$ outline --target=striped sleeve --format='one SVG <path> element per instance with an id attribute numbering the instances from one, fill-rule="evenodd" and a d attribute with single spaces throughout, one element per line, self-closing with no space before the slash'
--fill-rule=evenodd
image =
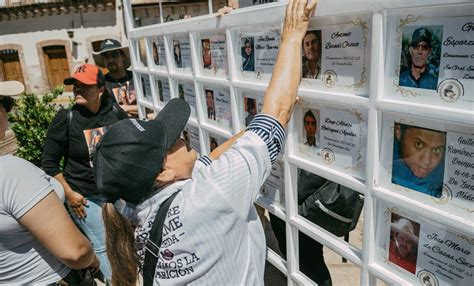
<path id="1" fill-rule="evenodd" d="M 211 158 L 207 156 L 204 156 L 198 159 L 202 164 L 203 162 L 204 166 L 208 166 L 212 164 L 212 162 Z"/>
<path id="2" fill-rule="evenodd" d="M 265 114 L 257 114 L 247 128 L 247 130 L 255 133 L 264 141 L 267 146 L 270 158 L 272 165 L 276 160 L 282 149 L 285 138 L 285 132 L 281 124 L 274 118 L 269 115 Z"/>

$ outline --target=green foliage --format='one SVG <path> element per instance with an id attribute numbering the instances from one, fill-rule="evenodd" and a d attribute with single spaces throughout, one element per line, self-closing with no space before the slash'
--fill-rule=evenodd
<path id="1" fill-rule="evenodd" d="M 15 133 L 18 144 L 18 149 L 16 155 L 34 164 L 40 168 L 44 143 L 46 136 L 46 132 L 53 119 L 57 112 L 57 105 L 53 102 L 64 90 L 64 86 L 57 86 L 52 92 L 40 97 L 32 93 L 26 93 L 16 101 L 15 108 L 9 115 L 9 119 L 13 124 L 12 129 Z"/>

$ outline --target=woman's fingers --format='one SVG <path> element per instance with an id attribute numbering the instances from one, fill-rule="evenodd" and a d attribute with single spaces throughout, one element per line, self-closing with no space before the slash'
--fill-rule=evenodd
<path id="1" fill-rule="evenodd" d="M 309 0 L 309 3 L 306 5 L 305 10 L 305 14 L 309 17 L 317 5 L 318 4 L 318 0 Z"/>

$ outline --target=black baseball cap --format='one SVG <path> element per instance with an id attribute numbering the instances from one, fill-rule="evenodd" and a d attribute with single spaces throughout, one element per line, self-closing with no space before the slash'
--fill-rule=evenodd
<path id="1" fill-rule="evenodd" d="M 111 126 L 98 145 L 94 159 L 94 174 L 98 191 L 110 201 L 114 202 L 120 198 L 132 203 L 138 203 L 151 191 L 155 180 L 161 171 L 164 159 L 168 150 L 176 141 L 185 127 L 190 115 L 190 107 L 184 100 L 176 98 L 169 101 L 154 120 L 147 121 L 135 119 L 122 120 Z"/>
<path id="2" fill-rule="evenodd" d="M 412 47 L 416 47 L 420 42 L 424 42 L 429 46 L 427 47 L 431 47 L 432 35 L 432 34 L 428 29 L 424 27 L 420 27 L 413 32 L 411 44 Z"/>

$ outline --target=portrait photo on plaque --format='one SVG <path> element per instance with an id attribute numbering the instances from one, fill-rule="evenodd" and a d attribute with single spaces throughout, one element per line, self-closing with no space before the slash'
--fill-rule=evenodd
<path id="1" fill-rule="evenodd" d="M 308 148 L 316 150 L 320 146 L 319 141 L 319 110 L 315 109 L 304 109 L 302 118 L 301 123 L 302 127 L 302 135 L 300 138 L 300 143 L 303 143 L 303 145 L 308 147 Z"/>
<path id="2" fill-rule="evenodd" d="M 284 181 L 283 162 L 278 159 L 272 167 L 270 174 L 265 182 L 262 187 L 260 193 L 264 200 L 270 203 L 275 203 L 280 205 L 284 207 L 285 202 L 284 197 Z"/>
<path id="3" fill-rule="evenodd" d="M 181 49 L 181 45 L 179 41 L 180 40 L 173 40 L 173 54 L 176 68 L 182 68 L 183 66 L 182 56 Z"/>
<path id="4" fill-rule="evenodd" d="M 381 136 L 379 168 L 379 182 L 381 187 L 416 201 L 459 216 L 471 215 L 474 211 L 474 136 L 472 125 L 448 122 L 444 120 L 435 120 L 386 112 L 383 116 L 383 122 L 381 130 Z"/>
<path id="5" fill-rule="evenodd" d="M 303 39 L 302 50 L 303 48 L 302 73 L 302 78 L 311 79 L 320 79 L 321 77 L 321 30 L 313 30 L 311 31 L 307 31 Z"/>
<path id="6" fill-rule="evenodd" d="M 367 111 L 363 109 L 351 109 L 339 106 L 339 107 L 305 105 L 294 114 L 294 125 L 298 133 L 298 144 L 296 145 L 297 153 L 304 158 L 327 166 L 358 178 L 363 179 L 365 175 L 364 167 L 365 165 L 365 156 L 363 155 L 365 151 L 367 138 Z"/>
<path id="7" fill-rule="evenodd" d="M 203 67 L 205 69 L 211 69 L 212 65 L 211 46 L 211 44 L 209 39 L 202 39 L 201 42 L 202 55 Z"/>
<path id="8" fill-rule="evenodd" d="M 173 56 L 176 69 L 177 68 L 190 68 L 192 67 L 191 58 L 190 41 L 188 37 L 184 37 L 175 38 L 173 41 Z"/>
<path id="9" fill-rule="evenodd" d="M 393 159 L 392 170 L 392 183 L 438 198 L 442 195 L 445 164 L 446 136 L 446 132 L 442 132 L 425 128 L 399 123 L 394 123 Z"/>
<path id="10" fill-rule="evenodd" d="M 214 149 L 215 149 L 219 146 L 226 141 L 226 140 L 212 134 L 210 134 L 209 137 L 209 148 L 210 152 L 214 151 Z"/>
<path id="11" fill-rule="evenodd" d="M 199 129 L 195 127 L 189 125 L 187 126 L 186 126 L 181 135 L 187 146 L 193 149 L 199 154 L 201 154 L 200 142 L 199 135 Z"/>
<path id="12" fill-rule="evenodd" d="M 280 31 L 275 29 L 274 27 L 270 27 L 266 30 L 260 31 L 243 31 L 239 32 L 238 44 L 240 49 L 240 53 L 237 58 L 237 61 L 241 63 L 242 76 L 259 80 L 264 79 L 269 79 L 274 67 L 279 48 L 280 40 Z"/>
<path id="13" fill-rule="evenodd" d="M 152 44 L 152 51 L 153 61 L 155 65 L 159 65 L 160 63 L 160 58 L 158 50 L 159 50 L 157 42 L 153 41 Z"/>
<path id="14" fill-rule="evenodd" d="M 206 73 L 210 73 L 216 75 L 223 75 L 227 74 L 227 58 L 226 43 L 226 39 L 225 35 L 221 34 L 216 34 L 214 35 L 206 36 L 201 39 L 201 54 L 203 71 Z"/>
<path id="15" fill-rule="evenodd" d="M 424 26 L 404 26 L 402 36 L 402 47 L 400 59 L 400 70 L 399 85 L 405 87 L 425 89 L 433 90 L 437 90 L 440 65 L 441 43 L 443 36 L 443 26 L 435 25 L 428 25 Z"/>
<path id="16" fill-rule="evenodd" d="M 377 208 L 376 242 L 375 262 L 387 268 L 404 279 L 412 285 L 433 286 L 446 286 L 450 285 L 471 286 L 474 278 L 474 264 L 472 258 L 474 251 L 474 238 L 471 234 L 463 232 L 445 224 L 445 222 L 431 220 L 429 212 L 424 215 L 415 213 L 410 210 L 381 201 Z"/>
<path id="17" fill-rule="evenodd" d="M 194 88 L 194 83 L 192 82 L 183 82 L 179 81 L 177 82 L 178 92 L 178 98 L 185 100 L 190 106 L 191 110 L 191 117 L 196 117 L 196 100 Z"/>
<path id="18" fill-rule="evenodd" d="M 244 122 L 245 126 L 248 126 L 255 116 L 261 112 L 263 105 L 263 96 L 260 92 L 250 91 L 242 91 L 243 101 L 243 110 Z"/>
<path id="19" fill-rule="evenodd" d="M 164 43 L 162 38 L 160 37 L 154 37 L 151 42 L 152 46 L 152 50 L 153 62 L 156 66 L 166 66 L 166 57 Z"/>
<path id="20" fill-rule="evenodd" d="M 152 102 L 152 95 L 151 91 L 150 80 L 148 75 L 142 75 L 140 76 L 141 80 L 141 84 L 143 95 L 145 100 Z M 136 100 L 132 95 L 130 98 L 129 96 L 130 102 L 135 102 Z M 131 96 L 131 93 L 130 94 Z"/>
<path id="21" fill-rule="evenodd" d="M 215 102 L 214 91 L 211 89 L 206 89 L 204 90 L 205 94 L 205 98 L 207 114 L 207 118 L 209 119 L 216 120 L 216 113 Z"/>
<path id="22" fill-rule="evenodd" d="M 317 89 L 322 90 L 330 90 L 334 92 L 347 93 L 362 96 L 368 96 L 370 53 L 371 46 L 370 15 L 366 14 L 353 14 L 351 15 L 339 15 L 336 17 L 324 17 L 311 19 L 307 31 L 302 40 L 302 75 L 301 88 L 311 90 Z"/>
<path id="23" fill-rule="evenodd" d="M 147 57 L 145 43 L 145 39 L 143 38 L 141 38 L 137 41 L 138 45 L 138 64 L 141 66 L 146 67 L 148 66 L 147 61 Z"/>
<path id="24" fill-rule="evenodd" d="M 241 49 L 242 71 L 247 71 L 254 72 L 255 70 L 255 57 L 254 42 L 254 38 L 252 37 L 245 37 L 241 39 L 242 45 Z"/>
<path id="25" fill-rule="evenodd" d="M 405 11 L 389 11 L 385 20 L 387 24 L 387 50 L 385 76 L 387 85 L 383 96 L 388 98 L 421 104 L 432 105 L 467 110 L 474 110 L 474 93 L 470 92 L 474 87 L 474 58 L 472 54 L 473 39 L 472 30 L 472 15 L 466 14 L 467 10 L 473 7 L 471 3 L 464 9 L 457 9 L 453 7 L 433 7 L 426 9 L 412 8 Z"/>
<path id="26" fill-rule="evenodd" d="M 400 267 L 413 274 L 415 274 L 416 270 L 418 247 L 420 227 L 420 224 L 403 216 L 392 213 L 390 225 L 390 239 L 388 260 L 392 263 Z"/>
<path id="27" fill-rule="evenodd" d="M 161 103 L 167 103 L 171 98 L 170 88 L 169 84 L 169 80 L 166 78 L 157 78 L 156 81 L 156 86 L 158 94 L 158 97 Z"/>
<path id="28" fill-rule="evenodd" d="M 211 120 L 211 122 L 215 122 L 219 125 L 227 128 L 231 128 L 231 122 L 232 118 L 231 114 L 230 97 L 230 92 L 223 88 L 204 88 L 204 93 L 208 120 Z"/>

